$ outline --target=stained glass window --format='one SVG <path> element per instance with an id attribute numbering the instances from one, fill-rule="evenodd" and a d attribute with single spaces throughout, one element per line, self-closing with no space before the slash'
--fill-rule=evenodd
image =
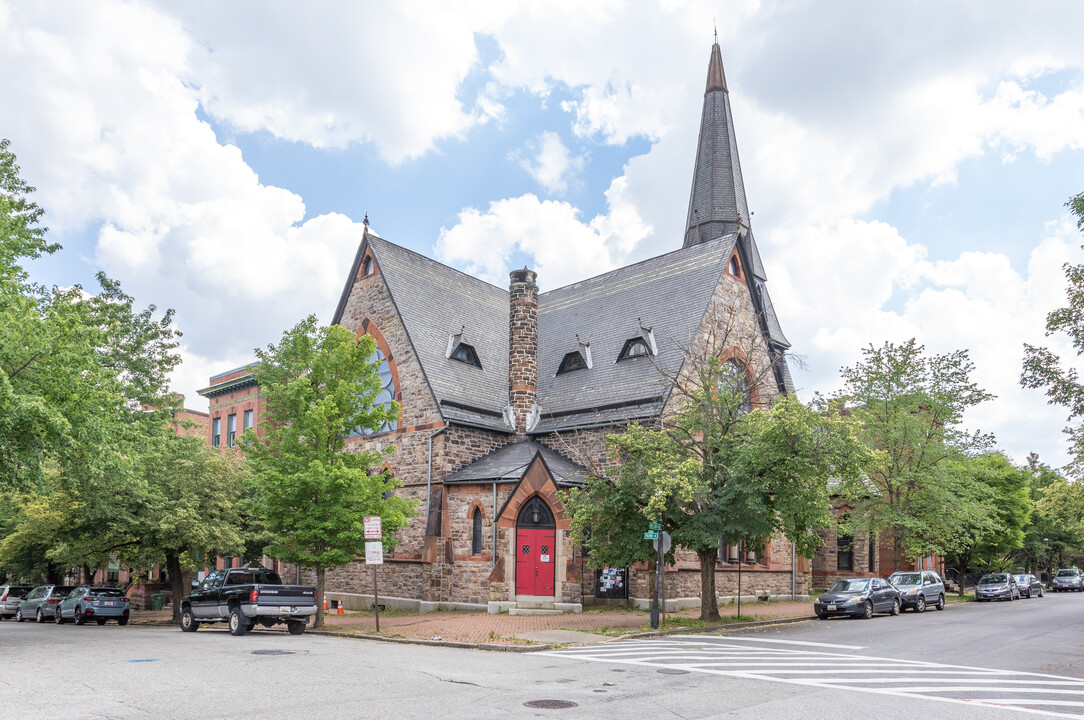
<path id="1" fill-rule="evenodd" d="M 378 346 L 375 351 L 375 356 L 379 364 L 379 372 L 382 388 L 380 392 L 373 400 L 373 407 L 386 406 L 395 400 L 396 390 L 389 362 Z M 359 428 L 352 432 L 349 437 L 368 436 L 397 429 L 397 419 L 391 419 L 375 431 L 365 428 Z"/>

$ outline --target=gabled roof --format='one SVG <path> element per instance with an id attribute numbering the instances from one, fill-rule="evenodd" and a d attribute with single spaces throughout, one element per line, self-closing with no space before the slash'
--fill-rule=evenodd
<path id="1" fill-rule="evenodd" d="M 508 291 L 504 290 L 388 241 L 367 230 L 333 321 L 340 322 L 365 246 L 369 247 L 400 316 L 413 349 L 445 419 L 500 430 L 509 430 L 500 412 L 508 404 Z M 463 341 L 473 346 L 481 363 L 481 368 L 445 356 L 450 337 L 463 330 Z"/>
<path id="2" fill-rule="evenodd" d="M 682 249 L 539 295 L 538 317 L 538 376 L 537 393 L 543 416 L 535 432 L 658 417 L 670 387 L 658 371 L 676 375 L 684 356 L 681 349 L 693 340 L 732 252 L 736 239 L 734 235 Z M 593 368 L 556 374 L 564 354 L 576 341 L 577 334 L 581 341 L 591 343 Z M 652 329 L 659 354 L 616 361 L 627 339 L 641 336 L 641 327 Z"/>
<path id="3" fill-rule="evenodd" d="M 443 482 L 447 484 L 483 482 L 511 482 L 521 480 L 536 455 L 541 455 L 555 482 L 560 486 L 578 485 L 585 482 L 587 473 L 586 469 L 540 443 L 527 439 L 521 439 L 493 451 L 471 464 L 447 476 Z"/>

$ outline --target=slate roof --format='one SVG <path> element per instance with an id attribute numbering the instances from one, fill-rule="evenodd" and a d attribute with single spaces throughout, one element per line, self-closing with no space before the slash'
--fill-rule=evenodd
<path id="1" fill-rule="evenodd" d="M 586 481 L 586 469 L 544 445 L 528 439 L 521 439 L 493 451 L 467 466 L 445 477 L 444 483 L 448 484 L 482 482 L 504 482 L 518 481 L 523 477 L 536 454 L 541 454 L 556 484 L 560 486 L 579 485 Z"/>
<path id="2" fill-rule="evenodd" d="M 538 396 L 543 415 L 535 433 L 659 416 L 669 388 L 658 370 L 675 375 L 683 359 L 682 348 L 693 339 L 734 247 L 734 235 L 676 251 L 539 295 Z M 641 336 L 641 326 L 652 329 L 659 354 L 616 361 L 627 339 Z M 577 334 L 581 342 L 590 343 L 594 367 L 555 375 L 564 354 L 576 348 Z"/>

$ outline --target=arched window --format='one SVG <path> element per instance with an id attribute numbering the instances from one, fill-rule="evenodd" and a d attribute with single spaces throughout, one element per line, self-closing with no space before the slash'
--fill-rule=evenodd
<path id="1" fill-rule="evenodd" d="M 736 254 L 731 257 L 728 269 L 728 273 L 736 277 L 740 277 L 740 265 Z"/>
<path id="2" fill-rule="evenodd" d="M 372 255 L 366 254 L 363 260 L 362 265 L 362 277 L 367 276 L 373 274 L 373 260 Z"/>
<path id="3" fill-rule="evenodd" d="M 739 399 L 738 412 L 750 412 L 752 408 L 752 396 L 746 366 L 733 359 L 727 359 L 720 368 L 717 384 L 717 390 L 721 400 Z"/>
<path id="4" fill-rule="evenodd" d="M 472 532 L 471 555 L 480 555 L 482 552 L 483 537 L 482 532 L 482 513 L 480 508 L 475 507 L 472 518 Z"/>
<path id="5" fill-rule="evenodd" d="M 383 352 L 378 346 L 375 350 L 375 357 L 379 364 L 379 374 L 382 387 L 380 392 L 373 400 L 373 407 L 387 406 L 396 399 L 396 390 L 390 364 Z M 392 417 L 379 428 L 374 431 L 367 428 L 357 428 L 348 437 L 355 437 L 373 435 L 397 429 L 397 420 Z"/>
<path id="6" fill-rule="evenodd" d="M 627 340 L 619 356 L 618 361 L 636 357 L 649 356 L 651 352 L 646 340 L 641 337 L 638 337 Z"/>

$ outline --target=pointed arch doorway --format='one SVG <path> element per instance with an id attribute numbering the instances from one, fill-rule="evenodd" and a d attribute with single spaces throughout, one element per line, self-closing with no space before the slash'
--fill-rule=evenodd
<path id="1" fill-rule="evenodd" d="M 536 495 L 525 503 L 518 514 L 516 528 L 516 595 L 554 596 L 556 557 L 556 525 L 552 511 L 541 497 Z"/>

